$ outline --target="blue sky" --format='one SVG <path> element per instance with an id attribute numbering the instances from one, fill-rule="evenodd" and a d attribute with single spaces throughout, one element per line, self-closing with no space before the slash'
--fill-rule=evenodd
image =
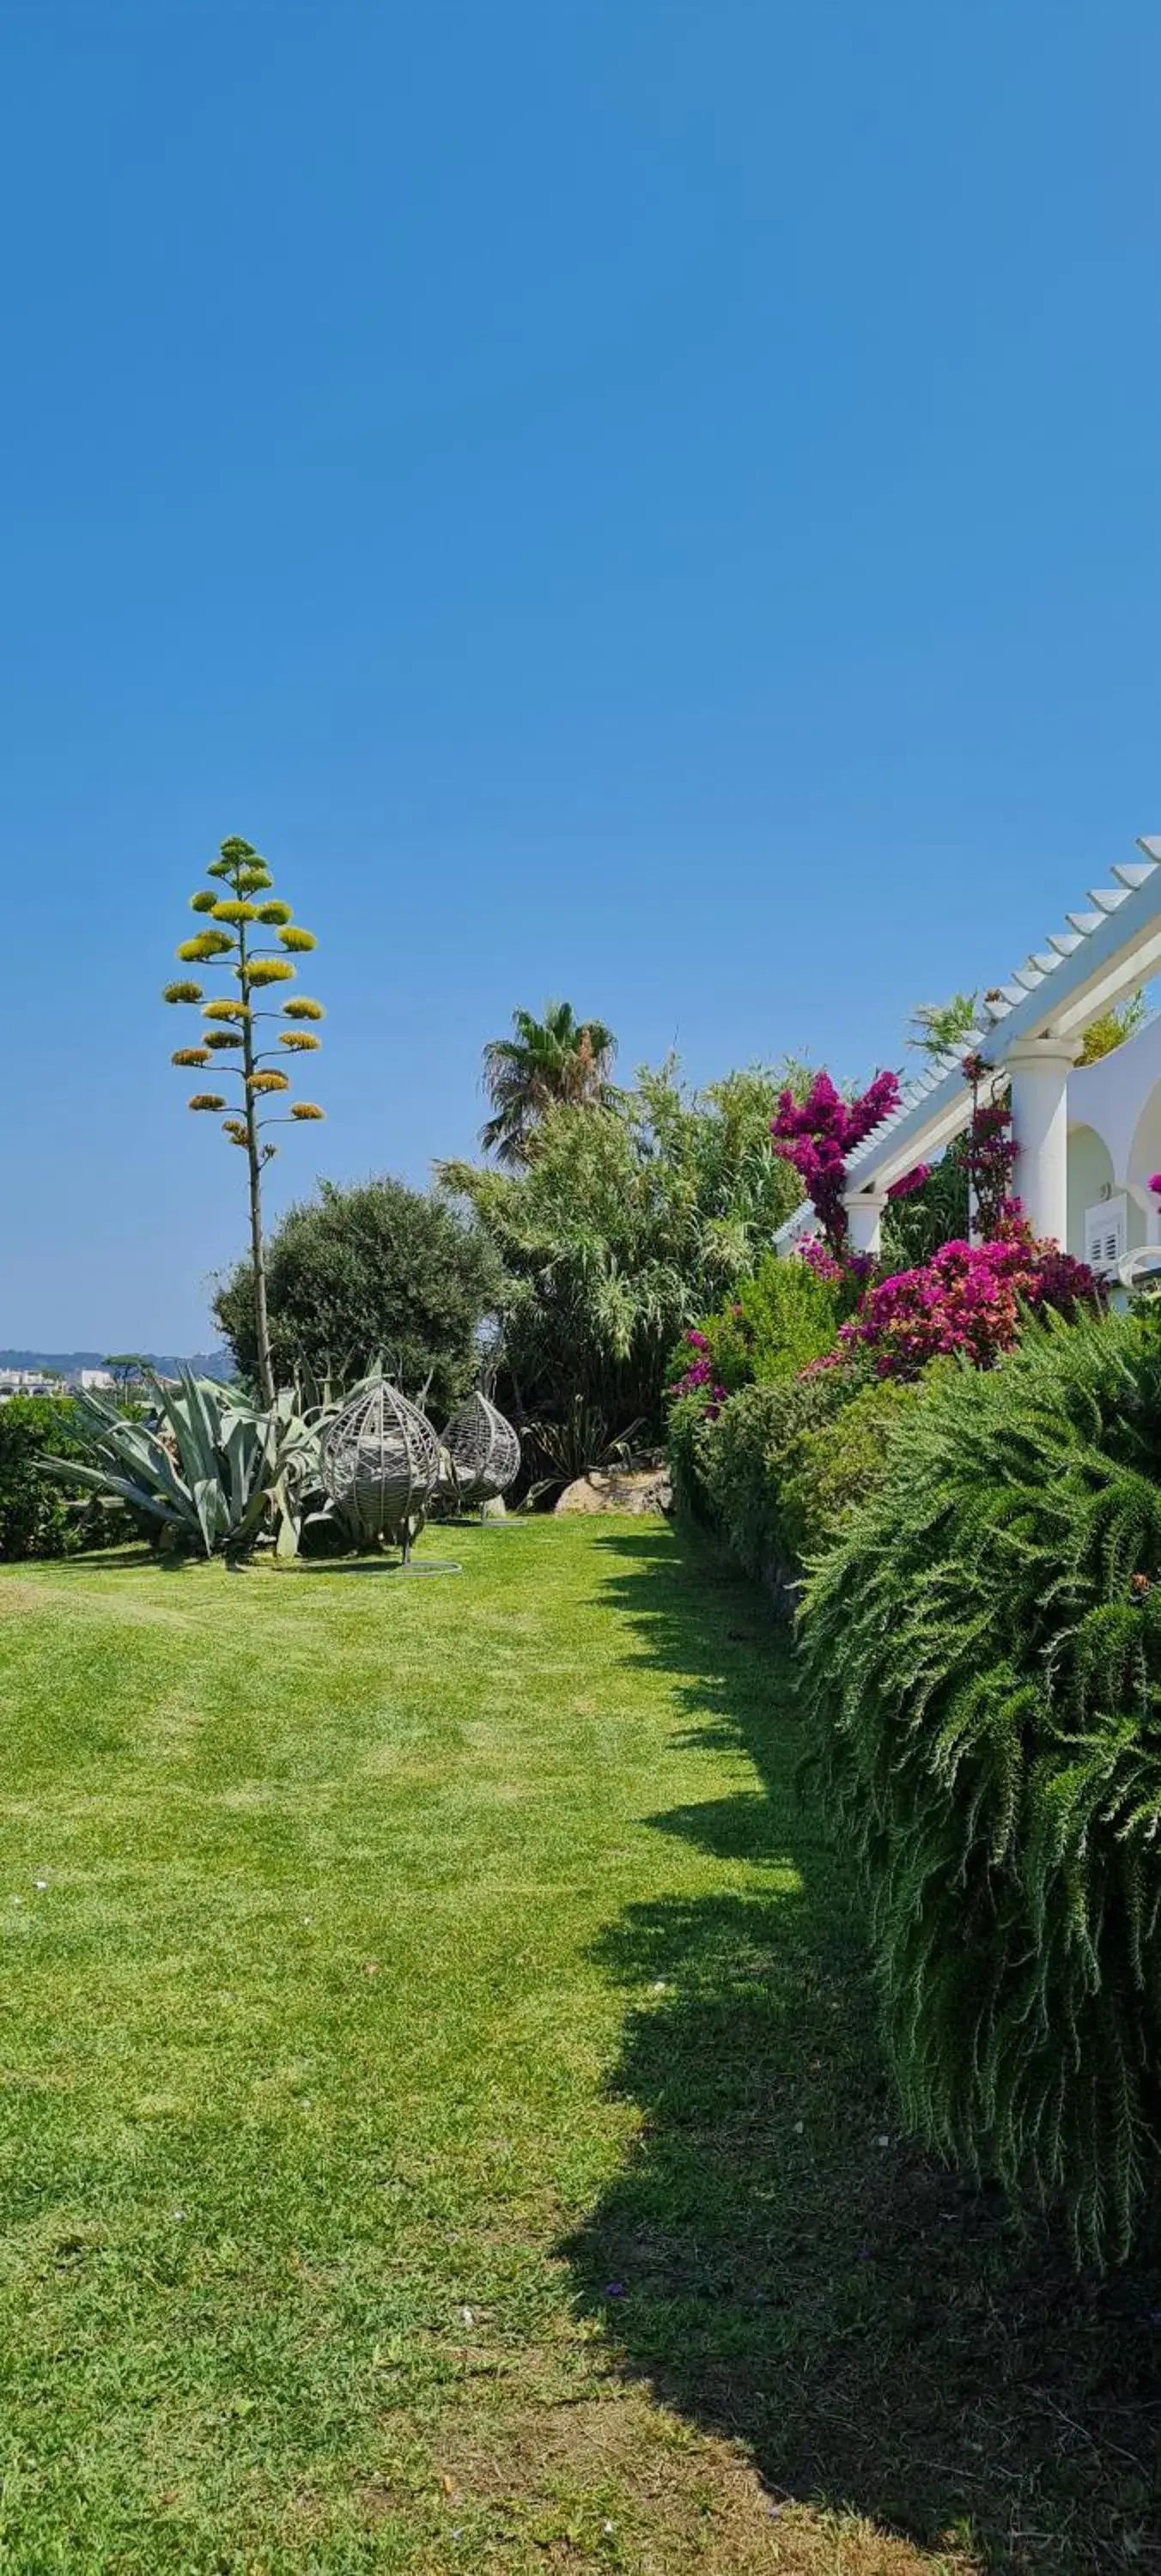
<path id="1" fill-rule="evenodd" d="M 553 992 L 613 1024 L 627 1065 L 677 1045 L 696 1080 L 789 1047 L 853 1074 L 896 1059 L 911 1003 L 1005 973 L 1161 814 L 1159 743 L 1161 272 L 1155 138 L 1161 15 L 1125 0 L 536 0 L 12 0 L 0 16 L 4 561 L 0 614 L 7 1064 L 0 1344 L 202 1347 L 208 1274 L 243 1244 L 240 1160 L 184 1107 L 160 992 L 200 866 L 228 831 L 253 838 L 322 945 L 311 980 L 330 1008 L 317 1086 L 330 1124 L 288 1139 L 271 1204 L 307 1192 L 316 1173 L 425 1175 L 432 1156 L 471 1149 L 481 1042 Z"/>

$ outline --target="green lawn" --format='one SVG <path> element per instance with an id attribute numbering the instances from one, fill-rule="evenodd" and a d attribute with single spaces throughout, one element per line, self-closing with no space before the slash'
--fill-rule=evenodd
<path id="1" fill-rule="evenodd" d="M 1075 2289 L 1046 2243 L 1020 2244 L 994 2205 L 934 2172 L 895 2138 L 843 1876 L 790 1787 L 797 1753 L 782 1650 L 755 1595 L 692 1561 L 660 1524 L 538 1522 L 509 1533 L 455 1532 L 463 1576 L 404 1582 L 381 1570 L 161 1571 L 127 1560 L 0 1573 L 4 1766 L 0 2082 L 4 2190 L 0 2570 L 285 2573 L 601 2570 L 877 2576 L 1161 2566 L 1154 2488 L 1158 2275 Z"/>

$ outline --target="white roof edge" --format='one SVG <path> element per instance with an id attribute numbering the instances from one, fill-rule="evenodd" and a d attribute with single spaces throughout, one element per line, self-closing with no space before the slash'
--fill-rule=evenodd
<path id="1" fill-rule="evenodd" d="M 1137 842 L 1143 858 L 1112 870 L 1120 881 L 1114 888 L 1095 888 L 1086 911 L 1068 915 L 1074 933 L 1057 935 L 998 990 L 1006 998 L 996 1006 L 993 1025 L 964 1039 L 963 1053 L 976 1048 L 990 1068 L 999 1070 L 1017 1047 L 1047 1036 L 1079 1036 L 1092 1020 L 1161 969 L 1161 835 Z M 905 1086 L 902 1105 L 854 1150 L 848 1161 L 848 1197 L 864 1189 L 882 1190 L 916 1164 L 941 1151 L 966 1124 L 970 1113 L 970 1091 L 958 1063 L 944 1075 Z M 797 1214 L 775 1233 L 774 1241 L 791 1240 L 802 1224 Z"/>

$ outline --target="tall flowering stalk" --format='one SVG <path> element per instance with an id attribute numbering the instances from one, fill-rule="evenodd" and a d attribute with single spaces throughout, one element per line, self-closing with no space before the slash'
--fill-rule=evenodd
<path id="1" fill-rule="evenodd" d="M 849 1229 L 843 1198 L 848 1155 L 897 1107 L 900 1095 L 899 1079 L 890 1069 L 877 1075 L 864 1093 L 852 1101 L 845 1101 L 825 1071 L 818 1073 L 801 1103 L 788 1088 L 780 1094 L 777 1113 L 770 1126 L 775 1152 L 787 1159 L 798 1173 L 817 1216 L 826 1245 L 837 1259 L 843 1256 Z"/>
<path id="2" fill-rule="evenodd" d="M 200 983 L 184 977 L 165 986 L 163 998 L 169 1004 L 199 1006 L 207 1027 L 196 1045 L 176 1048 L 170 1060 L 179 1067 L 200 1070 L 212 1063 L 217 1074 L 240 1085 L 235 1104 L 218 1091 L 196 1091 L 187 1102 L 190 1111 L 203 1114 L 228 1113 L 221 1121 L 223 1132 L 247 1157 L 259 1385 L 263 1402 L 269 1407 L 276 1400 L 268 1317 L 260 1175 L 277 1148 L 266 1132 L 272 1124 L 320 1121 L 325 1113 L 313 1101 L 294 1101 L 287 1113 L 263 1114 L 269 1103 L 290 1093 L 287 1057 L 316 1051 L 321 1041 L 305 1024 L 323 1019 L 321 1004 L 297 995 L 271 1009 L 256 999 L 295 979 L 294 955 L 315 949 L 316 937 L 293 922 L 291 906 L 271 894 L 274 880 L 267 864 L 245 839 L 227 838 L 206 873 L 215 883 L 192 894 L 191 910 L 205 918 L 205 926 L 176 949 L 180 963 L 228 968 L 239 989 L 236 995 L 207 1001 Z M 259 1023 L 272 1020 L 296 1024 L 280 1028 L 275 1047 L 263 1047 Z M 277 944 L 262 944 L 269 931 Z"/>

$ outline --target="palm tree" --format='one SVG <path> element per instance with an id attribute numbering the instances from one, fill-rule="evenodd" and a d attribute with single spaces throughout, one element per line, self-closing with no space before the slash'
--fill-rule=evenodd
<path id="1" fill-rule="evenodd" d="M 548 1001 L 542 1022 L 520 1008 L 513 1012 L 513 1037 L 490 1041 L 483 1050 L 484 1086 L 495 1113 L 481 1129 L 481 1144 L 509 1168 L 522 1168 L 532 1157 L 535 1128 L 553 1102 L 592 1106 L 606 1105 L 614 1095 L 609 1075 L 618 1044 L 611 1030 L 598 1020 L 577 1021 L 570 1003 Z"/>

